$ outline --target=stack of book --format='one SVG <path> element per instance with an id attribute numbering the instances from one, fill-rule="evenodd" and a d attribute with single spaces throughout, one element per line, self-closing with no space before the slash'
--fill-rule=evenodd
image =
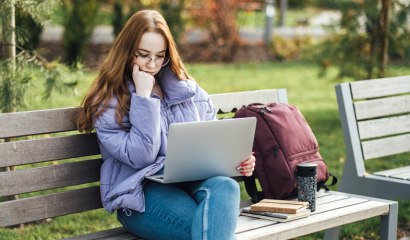
<path id="1" fill-rule="evenodd" d="M 280 222 L 284 222 L 293 220 L 309 216 L 311 213 L 308 202 L 303 202 L 283 200 L 264 199 L 258 203 L 252 205 L 248 207 L 244 207 L 242 210 L 241 215 L 254 217 L 274 220 Z"/>

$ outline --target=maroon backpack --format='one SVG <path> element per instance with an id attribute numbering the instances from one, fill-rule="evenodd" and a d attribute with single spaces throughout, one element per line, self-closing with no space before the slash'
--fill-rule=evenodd
<path id="1" fill-rule="evenodd" d="M 311 129 L 300 111 L 294 106 L 282 103 L 259 104 L 255 103 L 243 107 L 235 112 L 235 118 L 250 117 L 256 117 L 257 119 L 253 149 L 256 160 L 255 172 L 262 188 L 263 192 L 257 192 L 256 187 L 254 173 L 252 177 L 244 177 L 245 185 L 247 192 L 251 196 L 254 203 L 259 201 L 264 198 L 273 199 L 284 199 L 284 198 L 297 195 L 296 167 L 298 163 L 314 163 L 318 165 L 317 173 L 318 189 L 329 179 L 329 173 L 326 165 L 318 151 L 319 148 L 318 143 Z M 331 186 L 337 183 L 337 179 L 333 177 L 333 182 Z"/>

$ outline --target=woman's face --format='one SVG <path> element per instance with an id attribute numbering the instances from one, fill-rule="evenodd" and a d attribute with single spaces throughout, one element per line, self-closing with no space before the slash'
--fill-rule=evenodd
<path id="1" fill-rule="evenodd" d="M 150 74 L 154 76 L 154 75 L 158 73 L 161 68 L 166 52 L 167 48 L 167 44 L 165 38 L 161 34 L 153 32 L 145 32 L 142 36 L 136 52 L 133 54 L 137 56 L 133 58 L 133 63 L 139 66 L 140 70 Z"/>

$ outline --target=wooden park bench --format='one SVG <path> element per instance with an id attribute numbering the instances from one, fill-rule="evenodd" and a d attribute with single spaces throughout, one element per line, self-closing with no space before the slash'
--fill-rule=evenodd
<path id="1" fill-rule="evenodd" d="M 376 172 L 370 174 L 366 172 L 364 160 L 372 159 L 401 153 L 410 152 L 410 76 L 358 81 L 336 85 L 336 91 L 347 154 L 345 165 L 338 190 L 346 192 L 387 199 L 410 199 L 410 165 L 404 167 Z"/>
<path id="2" fill-rule="evenodd" d="M 285 223 L 280 223 L 270 220 L 239 216 L 236 232 L 238 239 L 288 239 L 327 229 L 325 239 L 337 239 L 339 232 L 338 226 L 381 215 L 381 239 L 396 239 L 397 218 L 398 206 L 397 202 L 371 198 L 337 192 L 319 192 L 316 210 L 311 216 Z M 89 187 L 4 202 L 0 202 L 0 227 L 12 226 L 24 223 L 102 208 L 99 186 Z M 100 168 L 103 162 L 100 156 L 93 160 L 86 160 L 5 172 L 0 172 L 0 197 L 40 191 L 100 181 Z M 71 135 L 0 143 L 0 167 L 15 166 L 88 156 L 100 155 L 95 133 L 87 135 L 75 132 Z M 75 117 L 78 112 L 78 108 L 64 108 L 47 110 L 0 114 L 0 138 L 9 138 L 72 131 L 76 131 Z M 229 112 L 246 104 L 257 102 L 265 103 L 272 102 L 288 103 L 285 89 L 235 93 L 219 94 L 210 96 L 218 112 Z M 69 238 L 70 239 L 141 239 L 121 227 Z M 241 202 L 241 206 L 248 206 L 252 203 L 248 200 Z M 241 177 L 236 180 L 241 181 Z"/>

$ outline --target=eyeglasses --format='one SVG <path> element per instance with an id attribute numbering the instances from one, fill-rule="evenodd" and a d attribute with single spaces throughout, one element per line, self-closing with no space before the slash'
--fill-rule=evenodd
<path id="1" fill-rule="evenodd" d="M 155 57 L 154 61 L 157 67 L 158 66 L 164 66 L 168 64 L 170 59 L 169 57 L 161 56 L 156 56 L 156 59 Z M 140 55 L 134 54 L 134 56 L 138 59 L 136 60 L 141 59 L 142 62 L 145 62 L 145 64 L 149 64 L 153 59 L 148 55 Z"/>

